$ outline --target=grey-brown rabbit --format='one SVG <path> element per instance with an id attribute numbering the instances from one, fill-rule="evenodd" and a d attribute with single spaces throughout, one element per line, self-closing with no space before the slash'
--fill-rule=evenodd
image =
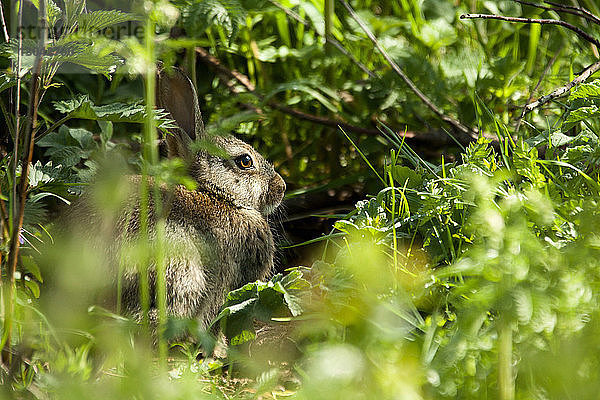
<path id="1" fill-rule="evenodd" d="M 267 217 L 281 202 L 286 188 L 284 181 L 268 162 L 249 145 L 231 136 L 210 136 L 205 131 L 194 87 L 189 79 L 176 69 L 172 74 L 160 70 L 157 82 L 157 107 L 165 109 L 176 122 L 178 128 L 167 135 L 167 145 L 170 157 L 181 157 L 186 164 L 189 175 L 197 182 L 197 189 L 192 191 L 181 185 L 169 190 L 161 188 L 166 218 L 165 238 L 166 250 L 166 273 L 167 313 L 172 316 L 198 319 L 206 329 L 217 314 L 227 292 L 249 282 L 265 278 L 273 267 L 274 243 Z M 140 315 L 139 280 L 135 265 L 128 265 L 125 270 L 123 281 L 123 304 L 128 313 Z M 121 220 L 124 242 L 134 238 L 139 227 L 139 206 L 134 206 L 133 214 Z M 220 156 L 201 149 L 193 153 L 193 141 L 205 141 L 221 149 Z M 151 266 L 150 280 L 151 294 L 153 298 L 156 274 Z M 155 299 L 151 298 L 151 316 L 156 313 Z"/>

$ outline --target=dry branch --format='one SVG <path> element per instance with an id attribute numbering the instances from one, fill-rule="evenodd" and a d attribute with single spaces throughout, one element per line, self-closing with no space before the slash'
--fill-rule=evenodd
<path id="1" fill-rule="evenodd" d="M 385 59 L 396 73 L 427 107 L 432 111 L 442 120 L 452 127 L 457 133 L 461 135 L 461 139 L 469 141 L 475 139 L 475 132 L 457 120 L 445 114 L 425 95 L 393 60 L 379 42 L 374 35 L 358 15 L 346 1 L 340 0 L 351 16 L 358 24 L 368 37 L 381 53 Z"/>
<path id="2" fill-rule="evenodd" d="M 491 19 L 504 21 L 508 22 L 549 25 L 558 25 L 566 28 L 576 33 L 587 41 L 599 47 L 600 47 L 600 41 L 590 35 L 581 29 L 565 21 L 552 19 L 541 19 L 517 17 L 511 17 L 492 14 L 464 14 L 459 17 L 462 19 Z"/>
<path id="3" fill-rule="evenodd" d="M 529 2 L 524 0 L 512 0 L 520 4 L 527 5 L 533 7 L 542 9 L 548 11 L 561 12 L 577 16 L 588 20 L 596 24 L 600 24 L 600 19 L 596 16 L 588 11 L 582 8 L 564 5 L 548 1 L 543 2 L 553 6 L 546 6 L 542 4 Z"/>
<path id="4" fill-rule="evenodd" d="M 565 85 L 556 89 L 549 94 L 541 97 L 534 102 L 526 105 L 524 109 L 523 114 L 524 115 L 529 112 L 536 108 L 541 106 L 565 94 L 572 88 L 586 81 L 589 77 L 600 69 L 600 61 L 598 61 L 588 67 L 579 75 L 574 79 Z"/>
<path id="5" fill-rule="evenodd" d="M 208 53 L 205 49 L 198 47 L 196 52 L 200 59 L 214 69 L 220 78 L 232 93 L 238 94 L 243 91 L 231 81 L 234 80 L 240 84 L 248 91 L 261 100 L 265 97 L 256 92 L 256 87 L 247 76 L 235 70 L 231 70 L 223 65 L 220 60 Z M 372 128 L 367 128 L 354 125 L 339 120 L 326 118 L 301 111 L 272 100 L 266 103 L 270 107 L 293 117 L 321 125 L 336 128 L 340 127 L 344 130 L 362 134 L 375 135 L 380 135 L 379 130 Z M 418 144 L 426 144 L 433 147 L 443 147 L 455 143 L 444 131 L 438 131 L 423 133 L 410 131 L 404 132 L 403 130 L 403 135 L 409 143 Z M 247 108 L 252 110 L 259 114 L 264 114 L 263 110 L 252 104 L 242 104 Z M 472 140 L 469 138 L 460 138 L 459 141 L 463 146 L 467 144 Z"/>

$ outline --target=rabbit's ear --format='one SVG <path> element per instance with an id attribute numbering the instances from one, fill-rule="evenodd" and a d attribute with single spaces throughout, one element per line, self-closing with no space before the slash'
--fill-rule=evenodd
<path id="1" fill-rule="evenodd" d="M 156 106 L 170 113 L 171 117 L 180 129 L 176 130 L 171 134 L 167 135 L 167 144 L 169 151 L 169 156 L 177 156 L 185 159 L 189 159 L 191 155 L 189 149 L 190 143 L 200 137 L 204 134 L 204 127 L 196 93 L 193 85 L 189 78 L 180 70 L 172 67 L 171 71 L 166 71 L 159 67 L 157 77 Z"/>

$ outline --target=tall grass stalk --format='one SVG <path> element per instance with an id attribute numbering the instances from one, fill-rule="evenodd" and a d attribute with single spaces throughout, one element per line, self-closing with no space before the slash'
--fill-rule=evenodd
<path id="1" fill-rule="evenodd" d="M 391 188 L 391 216 L 392 220 L 393 242 L 393 254 L 394 276 L 394 290 L 397 290 L 398 286 L 398 274 L 399 272 L 397 255 L 398 251 L 397 241 L 396 226 L 395 222 L 396 218 L 396 200 L 395 202 L 396 194 L 396 190 L 394 186 L 394 182 L 391 167 L 388 171 L 389 180 L 389 184 Z"/>
<path id="2" fill-rule="evenodd" d="M 141 183 L 144 190 L 142 200 L 147 204 L 140 210 L 144 217 L 146 226 L 142 228 L 143 235 L 146 240 L 150 239 L 148 223 L 148 218 L 150 211 L 148 201 L 149 194 L 148 185 L 152 186 L 152 203 L 154 218 L 154 237 L 152 242 L 147 241 L 149 246 L 154 246 L 152 253 L 152 259 L 145 262 L 141 272 L 142 277 L 145 281 L 142 290 L 144 321 L 148 323 L 148 317 L 150 297 L 150 288 L 148 284 L 148 269 L 150 265 L 154 264 L 156 275 L 155 289 L 156 303 L 158 310 L 158 317 L 156 329 L 160 364 L 164 366 L 166 362 L 167 348 L 163 333 L 166 320 L 166 287 L 164 245 L 163 240 L 165 236 L 165 225 L 162 213 L 162 204 L 160 190 L 161 182 L 154 178 L 150 184 L 148 177 L 148 167 L 158 165 L 157 135 L 156 122 L 154 118 L 154 113 L 156 94 L 156 70 L 155 39 L 155 22 L 150 16 L 146 18 L 145 35 L 145 57 L 146 63 L 145 86 L 146 118 L 144 126 L 144 175 Z M 154 2 L 153 7 L 158 6 Z"/>
<path id="3" fill-rule="evenodd" d="M 505 317 L 502 317 L 500 323 L 498 330 L 498 384 L 499 400 L 514 400 L 515 396 L 515 391 L 513 379 L 512 362 L 512 326 L 509 320 Z"/>
<path id="4" fill-rule="evenodd" d="M 16 299 L 15 276 L 20 245 L 20 236 L 23 223 L 29 178 L 29 168 L 32 160 L 35 135 L 34 130 L 37 123 L 37 114 L 41 88 L 41 76 L 42 58 L 44 53 L 48 32 L 46 5 L 42 0 L 38 6 L 38 18 L 40 29 L 40 36 L 32 71 L 29 103 L 23 139 L 19 141 L 15 136 L 15 155 L 22 153 L 21 164 L 21 174 L 16 194 L 12 199 L 13 210 L 18 211 L 14 216 L 12 227 L 10 246 L 8 257 L 8 282 L 3 285 L 4 309 L 4 325 L 1 345 L 2 351 L 2 360 L 9 365 L 12 361 L 12 351 L 5 351 L 10 348 L 14 314 L 14 307 Z M 20 18 L 22 18 L 23 3 L 19 3 Z M 17 157 L 15 157 L 12 164 L 16 166 Z M 15 175 L 13 183 L 16 183 L 16 173 Z M 4 290 L 7 284 L 8 293 Z"/>

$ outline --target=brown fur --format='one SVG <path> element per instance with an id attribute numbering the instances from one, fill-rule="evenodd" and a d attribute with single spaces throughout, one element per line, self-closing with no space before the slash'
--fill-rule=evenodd
<path id="1" fill-rule="evenodd" d="M 189 79 L 177 70 L 171 76 L 162 70 L 158 77 L 158 104 L 172 115 L 179 128 L 168 135 L 169 157 L 180 157 L 186 162 L 190 176 L 196 180 L 198 189 L 191 191 L 182 186 L 160 187 L 161 206 L 166 224 L 163 242 L 166 265 L 167 314 L 177 317 L 196 318 L 206 329 L 215 318 L 227 292 L 253 281 L 266 278 L 273 268 L 274 244 L 267 217 L 281 202 L 285 189 L 285 184 L 282 178 L 264 158 L 249 145 L 231 136 L 210 137 L 204 130 L 195 91 Z M 139 295 L 139 254 L 129 252 L 139 239 L 140 223 L 139 187 L 142 177 L 134 176 L 129 179 L 129 195 L 124 208 L 129 209 L 112 222 L 117 239 L 108 252 L 114 263 L 118 258 L 124 267 L 122 304 L 127 313 L 141 318 Z M 150 318 L 155 319 L 157 314 L 155 297 L 156 273 L 154 260 L 150 260 L 149 272 L 151 303 Z M 155 246 L 157 232 L 154 200 L 150 194 L 149 217 L 149 246 Z M 189 148 L 197 140 L 208 142 L 222 150 L 220 156 L 201 150 L 194 153 Z M 97 214 L 82 202 L 71 214 L 88 213 L 79 220 L 94 221 Z M 236 158 L 246 154 L 252 157 L 254 168 L 246 170 L 236 165 Z M 151 178 L 148 182 L 151 194 L 156 192 Z M 116 282 L 117 272 L 115 267 L 112 272 Z"/>

